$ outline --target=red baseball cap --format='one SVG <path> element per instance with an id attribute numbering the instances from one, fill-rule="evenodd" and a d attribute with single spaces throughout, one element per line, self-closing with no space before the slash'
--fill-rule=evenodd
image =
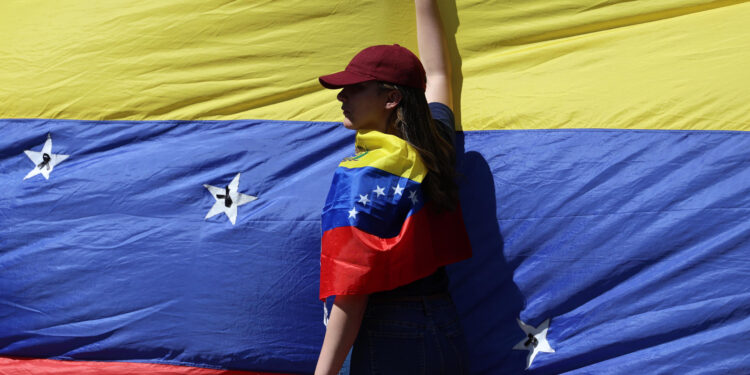
<path id="1" fill-rule="evenodd" d="M 368 81 L 381 81 L 426 90 L 426 76 L 425 71 L 418 57 L 409 50 L 397 44 L 392 45 L 378 45 L 366 48 L 357 54 L 349 63 L 343 71 L 319 77 L 319 81 L 325 88 L 335 89 L 350 85 Z"/>

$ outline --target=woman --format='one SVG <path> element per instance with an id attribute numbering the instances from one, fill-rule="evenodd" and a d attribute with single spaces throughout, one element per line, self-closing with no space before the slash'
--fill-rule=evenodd
<path id="1" fill-rule="evenodd" d="M 450 67 L 437 8 L 434 1 L 416 0 L 418 44 L 422 62 L 412 53 L 399 45 L 385 45 L 369 47 L 357 54 L 343 71 L 319 78 L 325 88 L 342 89 L 337 97 L 342 104 L 345 127 L 357 131 L 357 155 L 344 161 L 336 172 L 323 214 L 323 242 L 321 258 L 321 298 L 336 295 L 315 374 L 337 374 L 352 345 L 351 374 L 371 374 L 465 373 L 467 369 L 465 346 L 454 304 L 447 292 L 448 280 L 443 266 L 469 257 L 471 252 L 458 205 L 458 191 L 455 181 L 455 153 L 452 142 L 453 126 Z"/>

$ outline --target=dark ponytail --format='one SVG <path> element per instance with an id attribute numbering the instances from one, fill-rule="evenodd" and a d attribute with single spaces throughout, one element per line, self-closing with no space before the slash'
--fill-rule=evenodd
<path id="1" fill-rule="evenodd" d="M 378 87 L 382 90 L 397 90 L 402 94 L 402 99 L 398 106 L 393 112 L 389 124 L 395 134 L 413 146 L 418 152 L 429 172 L 422 184 L 424 193 L 443 210 L 451 210 L 455 208 L 458 202 L 458 188 L 456 184 L 455 157 L 455 150 L 453 144 L 441 134 L 440 125 L 432 118 L 424 92 L 420 89 L 380 82 Z"/>

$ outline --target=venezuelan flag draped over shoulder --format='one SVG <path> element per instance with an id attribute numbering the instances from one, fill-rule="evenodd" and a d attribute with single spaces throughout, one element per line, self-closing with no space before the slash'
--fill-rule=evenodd
<path id="1" fill-rule="evenodd" d="M 360 153 L 342 162 L 335 172 L 322 217 L 322 241 L 320 298 L 324 299 L 330 295 L 366 294 L 393 289 L 429 275 L 439 267 L 469 258 L 471 254 L 471 247 L 465 231 L 460 209 L 440 212 L 434 202 L 428 201 L 420 185 L 428 172 L 417 151 L 405 141 L 395 136 L 373 131 L 358 131 L 355 144 Z"/>
<path id="2" fill-rule="evenodd" d="M 320 296 L 353 288 L 368 275 L 335 271 L 351 280 L 330 280 L 320 242 L 332 239 L 352 245 L 330 251 L 358 251 L 349 263 L 391 261 L 383 254 L 400 249 L 409 237 L 444 246 L 439 232 L 423 236 L 408 229 L 431 207 L 419 189 L 425 173 L 413 157 L 373 159 L 369 153 L 339 164 L 362 139 L 343 127 L 335 92 L 320 87 L 317 76 L 342 69 L 356 52 L 369 45 L 397 43 L 417 52 L 413 4 L 407 1 L 296 0 L 256 2 L 180 0 L 66 1 L 8 0 L 0 2 L 0 331 L 0 374 L 50 373 L 73 374 L 176 373 L 193 374 L 312 373 L 325 332 Z M 502 0 L 438 1 L 452 58 L 461 211 L 472 247 L 472 258 L 446 267 L 470 352 L 472 374 L 630 374 L 637 372 L 673 374 L 750 374 L 747 345 L 750 328 L 750 73 L 750 2 L 741 0 Z M 401 282 L 390 278 L 429 272 L 421 262 L 414 269 L 380 278 L 384 288 Z M 325 202 L 332 180 L 343 201 Z M 390 143 L 377 137 L 378 149 L 387 150 Z"/>

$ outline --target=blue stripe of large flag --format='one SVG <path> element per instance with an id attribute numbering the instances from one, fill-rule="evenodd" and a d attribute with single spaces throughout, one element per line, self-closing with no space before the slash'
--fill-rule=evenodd
<path id="1" fill-rule="evenodd" d="M 747 271 L 750 244 L 750 133 L 726 131 L 532 130 L 528 131 L 468 132 L 463 137 L 461 196 L 466 224 L 474 247 L 474 258 L 450 267 L 453 290 L 473 356 L 472 372 L 486 374 L 522 372 L 528 352 L 510 349 L 527 339 L 515 319 L 536 327 L 551 318 L 547 336 L 555 353 L 538 353 L 530 369 L 534 373 L 626 374 L 645 370 L 656 373 L 750 372 L 743 341 L 750 330 L 750 275 Z"/>
<path id="2" fill-rule="evenodd" d="M 158 122 L 99 122 L 40 120 L 0 120 L 0 325 L 0 355 L 89 360 L 120 360 L 266 371 L 312 372 L 323 335 L 322 312 L 317 300 L 321 210 L 337 163 L 350 153 L 354 135 L 335 124 L 256 121 Z M 750 234 L 750 133 L 709 131 L 543 130 L 468 132 L 459 137 L 462 206 L 475 257 L 449 267 L 452 293 L 457 303 L 472 356 L 472 373 L 520 372 L 526 365 L 527 351 L 511 349 L 526 338 L 515 319 L 536 327 L 551 318 L 547 336 L 554 353 L 539 352 L 529 370 L 534 373 L 624 373 L 643 368 L 671 374 L 710 369 L 731 373 L 747 372 L 745 339 L 750 327 L 750 276 L 747 272 Z M 237 207 L 236 225 L 232 225 L 224 212 L 205 219 L 208 212 L 227 203 L 203 186 L 228 187 L 240 172 L 237 192 L 258 198 Z M 41 175 L 23 179 L 37 164 L 24 151 L 40 152 L 50 133 L 53 154 L 70 155 L 51 170 L 48 181 Z"/>
<path id="3" fill-rule="evenodd" d="M 0 355 L 89 360 L 125 360 L 279 372 L 307 372 L 314 364 L 324 332 L 321 307 L 317 299 L 320 235 L 320 214 L 333 170 L 354 141 L 353 134 L 337 130 L 337 124 L 260 121 L 212 122 L 100 122 L 37 120 L 2 120 L 0 144 L 0 347 Z M 226 186 L 241 172 L 238 192 L 258 198 L 237 208 L 237 222 L 233 226 L 225 213 L 204 219 L 217 201 L 203 185 Z M 70 156 L 52 169 L 48 181 L 41 175 L 23 179 L 36 166 L 23 151 L 40 151 L 50 133 L 53 153 Z"/>

